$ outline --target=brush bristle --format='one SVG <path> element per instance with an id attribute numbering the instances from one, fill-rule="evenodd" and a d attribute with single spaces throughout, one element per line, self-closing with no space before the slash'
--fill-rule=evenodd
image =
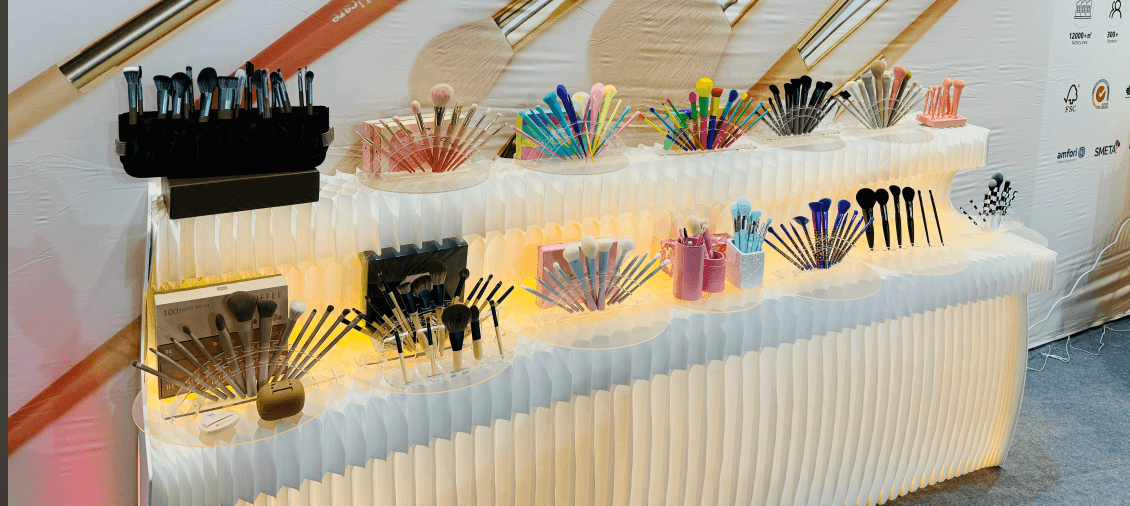
<path id="1" fill-rule="evenodd" d="M 598 246 L 598 251 L 604 253 L 608 252 L 615 243 L 615 240 L 611 238 L 602 238 L 597 240 Z"/>
<path id="2" fill-rule="evenodd" d="M 417 101 L 412 101 L 411 106 L 412 112 L 415 114 L 420 114 L 421 112 L 421 106 L 419 102 Z"/>
<path id="3" fill-rule="evenodd" d="M 231 294 L 226 302 L 226 305 L 238 322 L 245 322 L 253 319 L 256 309 L 256 298 L 248 292 L 240 291 Z"/>
<path id="4" fill-rule="evenodd" d="M 191 84 L 191 79 L 185 73 L 179 72 L 172 76 L 172 84 L 175 94 L 179 96 L 184 94 Z"/>
<path id="5" fill-rule="evenodd" d="M 411 283 L 405 282 L 397 286 L 396 288 L 399 293 L 403 295 L 408 293 L 411 288 Z"/>
<path id="6" fill-rule="evenodd" d="M 914 189 L 908 186 L 902 189 L 903 198 L 909 203 L 914 199 L 915 193 Z"/>
<path id="7" fill-rule="evenodd" d="M 226 327 L 226 320 L 222 314 L 216 314 L 215 319 L 215 323 L 218 331 L 223 331 Z"/>
<path id="8" fill-rule="evenodd" d="M 943 86 L 947 87 L 952 86 L 953 82 L 954 81 L 950 78 L 945 78 L 943 81 Z"/>
<path id="9" fill-rule="evenodd" d="M 277 302 L 268 299 L 266 300 L 257 300 L 257 309 L 261 320 L 265 318 L 271 318 L 275 313 L 277 309 Z"/>
<path id="10" fill-rule="evenodd" d="M 703 97 L 708 96 L 711 91 L 713 87 L 713 82 L 711 79 L 703 77 L 698 80 L 695 87 L 695 91 L 698 93 L 699 97 Z"/>
<path id="11" fill-rule="evenodd" d="M 888 203 L 890 196 L 886 189 L 880 189 L 875 192 L 875 199 L 877 203 L 881 205 L 885 205 Z"/>
<path id="12" fill-rule="evenodd" d="M 219 78 L 219 88 L 227 90 L 232 90 L 237 89 L 239 84 L 239 80 L 234 77 L 224 76 Z"/>
<path id="13" fill-rule="evenodd" d="M 599 248 L 596 238 L 592 236 L 585 236 L 581 242 L 580 248 L 582 252 L 588 258 L 595 258 Z"/>
<path id="14" fill-rule="evenodd" d="M 470 316 L 470 322 L 478 322 L 480 318 L 481 311 L 478 306 L 469 306 Z"/>
<path id="15" fill-rule="evenodd" d="M 432 101 L 435 107 L 446 107 L 446 106 L 453 96 L 454 90 L 449 84 L 437 84 L 430 90 Z"/>
<path id="16" fill-rule="evenodd" d="M 127 70 L 123 70 L 123 74 L 128 84 L 133 85 L 139 84 L 141 78 L 140 73 L 137 69 L 137 67 L 127 67 Z"/>
<path id="17" fill-rule="evenodd" d="M 170 91 L 172 87 L 172 81 L 171 77 L 159 75 L 154 77 L 154 82 L 155 88 L 159 91 Z"/>
<path id="18" fill-rule="evenodd" d="M 201 70 L 197 77 L 197 83 L 201 93 L 205 93 L 210 92 L 216 89 L 220 81 L 215 70 L 212 67 L 208 67 Z"/>
<path id="19" fill-rule="evenodd" d="M 182 325 L 182 329 L 181 329 L 184 334 L 189 335 L 192 333 L 190 328 L 186 325 Z"/>
<path id="20" fill-rule="evenodd" d="M 461 304 L 453 304 L 444 310 L 441 319 L 446 329 L 450 332 L 459 332 L 464 330 L 470 322 L 471 316 L 471 310 L 468 306 Z"/>
<path id="21" fill-rule="evenodd" d="M 635 250 L 636 246 L 635 241 L 631 238 L 625 238 L 620 240 L 617 246 L 618 250 L 618 256 L 622 257 L 630 252 Z"/>
<path id="22" fill-rule="evenodd" d="M 711 95 L 711 96 L 716 98 L 721 97 L 721 96 L 724 91 L 724 89 L 719 87 L 712 88 Z"/>
<path id="23" fill-rule="evenodd" d="M 419 292 L 428 289 L 430 289 L 432 285 L 432 281 L 430 275 L 424 275 L 414 280 L 411 285 L 411 290 L 414 292 Z"/>
<path id="24" fill-rule="evenodd" d="M 432 281 L 436 284 L 442 284 L 446 281 L 447 267 L 440 260 L 433 260 L 429 265 L 429 274 L 432 278 Z"/>
<path id="25" fill-rule="evenodd" d="M 908 74 L 905 68 L 901 66 L 895 66 L 893 69 L 893 75 L 900 80 L 902 80 Z"/>
<path id="26" fill-rule="evenodd" d="M 873 75 L 881 75 L 885 71 L 886 67 L 885 62 L 881 60 L 877 60 L 870 65 L 870 70 Z"/>
<path id="27" fill-rule="evenodd" d="M 952 84 L 956 87 L 964 87 L 967 83 L 963 80 L 954 80 Z M 909 77 L 910 76 L 910 72 L 908 72 L 907 76 Z"/>
<path id="28" fill-rule="evenodd" d="M 296 300 L 292 301 L 289 307 L 289 317 L 292 319 L 296 319 L 298 318 L 307 311 L 307 305 L 301 301 Z"/>
<path id="29" fill-rule="evenodd" d="M 580 259 L 580 246 L 575 244 L 565 247 L 562 253 L 563 257 L 566 261 L 571 263 Z"/>

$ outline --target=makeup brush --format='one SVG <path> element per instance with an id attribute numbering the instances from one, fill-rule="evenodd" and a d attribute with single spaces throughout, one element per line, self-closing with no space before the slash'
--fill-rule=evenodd
<path id="1" fill-rule="evenodd" d="M 894 216 L 896 231 L 897 244 L 900 249 L 902 246 L 902 236 L 901 215 L 900 198 L 902 193 L 899 187 L 895 185 L 889 186 L 890 193 L 894 203 Z"/>
<path id="2" fill-rule="evenodd" d="M 199 115 L 198 122 L 205 123 L 209 120 L 213 94 L 218 86 L 218 78 L 215 70 L 210 67 L 206 67 L 198 74 L 197 79 L 201 94 L 200 103 L 201 110 Z"/>
<path id="3" fill-rule="evenodd" d="M 813 267 L 808 260 L 807 256 L 801 254 L 800 248 L 788 233 L 788 229 L 782 226 L 779 226 L 792 243 L 795 249 L 789 247 L 785 240 L 780 237 L 772 226 L 766 228 L 788 252 L 794 258 L 797 260 L 797 265 L 803 270 L 811 269 Z"/>
<path id="4" fill-rule="evenodd" d="M 582 250 L 580 245 L 574 244 L 565 248 L 563 252 L 563 257 L 568 263 L 571 268 L 573 276 L 577 279 L 586 303 L 587 308 L 591 311 L 596 309 L 595 303 L 592 297 L 592 291 L 587 277 L 583 269 L 581 257 Z M 593 249 L 595 254 L 595 244 L 591 244 L 589 248 Z"/>
<path id="5" fill-rule="evenodd" d="M 151 368 L 137 361 L 133 361 L 131 365 L 136 368 L 163 380 L 173 384 L 212 401 L 219 401 L 220 399 L 216 396 L 193 387 L 183 382 L 177 380 L 166 374 Z"/>
<path id="6" fill-rule="evenodd" d="M 160 361 L 167 364 L 198 384 L 202 386 L 208 385 L 208 382 L 197 374 L 190 371 L 185 368 L 172 358 L 163 353 L 158 352 L 155 348 L 149 348 L 149 351 L 153 353 Z M 208 386 L 205 389 L 219 395 L 215 400 L 233 398 L 233 396 L 225 389 Z M 187 388 L 186 384 L 177 382 L 183 388 Z M 162 379 L 168 381 L 167 377 Z"/>
<path id="7" fill-rule="evenodd" d="M 944 240 L 942 232 L 940 225 L 940 222 L 933 195 L 932 190 L 928 190 L 929 194 L 931 198 L 932 210 L 934 214 L 937 229 L 939 237 L 940 244 L 944 245 Z"/>
<path id="8" fill-rule="evenodd" d="M 917 191 L 918 200 L 922 217 L 922 222 L 925 234 L 927 245 L 930 246 L 931 244 L 930 237 L 928 229 L 928 222 L 926 219 L 926 215 L 924 207 L 924 200 L 920 190 Z"/>
<path id="9" fill-rule="evenodd" d="M 168 109 L 169 99 L 172 88 L 172 79 L 167 76 L 159 75 L 154 77 L 154 84 L 157 91 L 157 119 L 165 119 L 169 113 Z"/>
<path id="10" fill-rule="evenodd" d="M 242 353 L 244 357 L 244 371 L 247 396 L 257 396 L 257 378 L 255 372 L 255 362 L 252 344 L 252 322 L 256 309 L 256 298 L 248 292 L 240 291 L 230 295 L 226 302 L 227 308 L 231 311 L 237 322 L 238 333 L 242 344 Z"/>
<path id="11" fill-rule="evenodd" d="M 132 125 L 137 124 L 138 110 L 138 102 L 140 94 L 140 72 L 139 67 L 126 67 L 123 71 L 123 75 L 127 83 L 127 92 L 129 108 L 129 123 Z"/>
<path id="12" fill-rule="evenodd" d="M 496 340 L 500 357 L 504 355 L 503 345 L 502 345 L 499 326 L 498 313 L 498 303 L 494 300 L 489 301 L 491 308 L 491 314 L 495 332 Z"/>
<path id="13" fill-rule="evenodd" d="M 774 244 L 766 239 L 765 243 L 773 249 L 784 258 L 794 265 L 797 269 L 802 271 L 807 269 L 807 267 L 803 265 L 796 260 L 791 256 L 786 254 Z M 782 241 L 782 247 L 784 244 Z"/>
<path id="14" fill-rule="evenodd" d="M 869 188 L 863 188 L 857 191 L 856 198 L 857 203 L 863 211 L 865 220 L 874 218 L 873 208 L 876 201 L 876 192 Z M 874 231 L 870 230 L 867 234 L 868 247 L 872 250 L 874 249 Z"/>
<path id="15" fill-rule="evenodd" d="M 220 98 L 218 114 L 219 119 L 228 120 L 234 118 L 235 98 L 238 91 L 239 81 L 237 78 L 224 76 L 219 78 Z"/>
<path id="16" fill-rule="evenodd" d="M 630 282 L 626 290 L 621 292 L 615 303 L 620 303 L 635 293 L 633 292 L 638 289 L 660 271 L 672 262 L 669 260 L 664 260 L 644 277 L 639 278 L 647 269 L 646 267 L 639 272 Z M 653 263 L 660 258 L 661 255 L 657 253 L 648 264 L 649 267 Z"/>
<path id="17" fill-rule="evenodd" d="M 464 268 L 460 270 L 459 275 L 459 281 L 457 285 L 456 289 L 454 293 L 454 299 L 461 302 L 463 299 L 463 292 L 466 280 L 470 274 L 469 270 Z"/>
<path id="18" fill-rule="evenodd" d="M 914 226 L 913 203 L 915 192 L 916 191 L 912 188 L 908 186 L 902 188 L 902 196 L 906 203 L 907 224 L 908 236 L 910 244 L 913 248 L 914 244 Z"/>
<path id="19" fill-rule="evenodd" d="M 213 376 L 192 353 L 187 350 L 184 345 L 172 336 L 168 336 L 170 342 L 184 358 L 188 360 L 200 373 L 201 385 L 206 389 L 211 390 L 220 395 L 225 399 L 230 397 L 227 392 L 221 392 L 223 383 Z"/>
<path id="20" fill-rule="evenodd" d="M 324 311 L 322 316 L 313 329 L 299 347 L 299 342 L 301 335 L 295 341 L 288 352 L 281 365 L 273 376 L 278 379 L 285 379 L 292 371 L 293 367 L 297 364 L 300 359 L 305 357 L 309 346 L 318 334 L 323 325 L 331 315 L 334 309 L 333 305 L 329 305 Z M 312 311 L 311 320 L 316 312 Z M 337 325 L 336 320 L 333 325 Z"/>
<path id="21" fill-rule="evenodd" d="M 480 308 L 476 306 L 473 306 L 469 308 L 470 310 L 470 326 L 472 337 L 472 343 L 473 353 L 476 360 L 483 360 L 483 354 L 481 344 L 481 328 L 479 319 L 481 313 Z"/>
<path id="22" fill-rule="evenodd" d="M 246 90 L 248 89 L 248 77 L 247 72 L 242 68 L 236 69 L 235 76 L 234 76 L 237 82 L 237 86 L 235 94 L 234 105 L 234 116 L 238 119 L 240 109 L 244 109 L 245 99 L 247 94 Z"/>
<path id="23" fill-rule="evenodd" d="M 631 291 L 636 287 L 636 283 L 651 267 L 662 257 L 658 253 L 651 257 L 649 251 L 640 255 L 638 264 L 629 272 L 622 284 L 622 288 L 611 304 L 616 304 L 622 301 L 631 295 Z M 647 260 L 646 264 L 643 262 Z"/>
<path id="24" fill-rule="evenodd" d="M 246 396 L 247 388 L 245 384 L 243 375 L 239 373 L 239 364 L 230 335 L 226 327 L 226 321 L 222 314 L 216 314 L 215 323 L 220 335 L 220 342 L 225 354 L 225 362 L 232 368 L 234 381 L 233 386 L 237 388 L 241 395 Z"/>
<path id="25" fill-rule="evenodd" d="M 476 294 L 474 289 L 472 291 L 471 296 L 468 297 L 469 305 L 478 305 L 479 300 L 483 295 L 487 289 L 491 282 L 493 278 L 493 274 L 490 274 L 481 285 L 481 289 Z"/>
<path id="26" fill-rule="evenodd" d="M 273 329 L 273 318 L 278 305 L 275 301 L 267 299 L 263 299 L 256 302 L 257 310 L 259 317 L 259 345 L 258 384 L 263 385 L 267 383 L 268 376 L 267 365 L 269 361 L 271 349 L 271 336 Z"/>
<path id="27" fill-rule="evenodd" d="M 880 189 L 875 192 L 876 201 L 880 206 L 880 211 L 883 224 L 884 239 L 887 249 L 890 250 L 890 241 L 888 215 L 886 205 L 890 198 L 890 195 L 886 189 Z"/>
<path id="28" fill-rule="evenodd" d="M 462 353 L 465 331 L 471 318 L 472 313 L 470 308 L 461 304 L 453 304 L 444 311 L 442 317 L 442 321 L 449 334 L 449 338 L 453 356 L 453 366 L 456 371 L 463 369 L 462 360 Z"/>
<path id="29" fill-rule="evenodd" d="M 313 357 L 341 323 L 349 321 L 346 319 L 351 311 L 350 309 L 345 309 L 335 318 L 333 323 L 312 347 L 310 348 L 308 353 L 302 352 L 301 360 L 296 359 L 291 369 L 284 374 L 283 379 L 296 379 L 302 375 L 304 371 L 309 369 L 309 364 Z M 355 319 L 340 335 L 343 336 L 356 325 L 357 320 Z M 328 315 L 331 311 L 327 309 L 326 314 Z"/>
<path id="30" fill-rule="evenodd" d="M 216 391 L 226 398 L 234 397 L 223 385 L 230 385 L 235 386 L 236 384 L 234 380 L 216 359 L 206 348 L 197 336 L 191 330 L 187 325 L 182 325 L 182 332 L 188 336 L 208 362 L 216 368 L 225 381 L 220 381 L 219 377 L 205 369 L 204 371 L 220 388 Z M 245 393 L 236 388 L 240 396 L 245 396 Z"/>
<path id="31" fill-rule="evenodd" d="M 299 344 L 317 313 L 316 309 L 310 310 L 309 316 L 303 326 L 295 337 L 292 345 L 289 339 L 289 336 L 297 321 L 306 310 L 306 304 L 300 301 L 293 301 L 290 305 L 290 312 L 287 327 L 277 349 L 273 355 L 268 365 L 269 377 L 279 379 L 284 359 L 290 358 L 290 352 Z M 285 350 L 287 353 L 285 357 L 283 353 Z"/>
<path id="32" fill-rule="evenodd" d="M 345 328 L 328 344 L 307 364 L 299 366 L 295 374 L 290 377 L 299 381 L 314 368 L 329 352 L 334 347 L 351 331 L 356 328 L 358 324 L 362 319 L 362 315 L 358 314 L 353 320 L 349 321 Z M 344 318 L 346 313 L 342 313 Z"/>
<path id="33" fill-rule="evenodd" d="M 398 360 L 403 379 L 406 384 L 409 380 L 407 370 L 404 358 L 404 348 L 400 332 L 394 332 L 393 335 L 397 350 Z"/>
<path id="34" fill-rule="evenodd" d="M 171 76 L 173 90 L 172 119 L 179 119 L 187 117 L 184 110 L 184 98 L 190 84 L 191 80 L 186 74 L 179 72 Z"/>
<path id="35" fill-rule="evenodd" d="M 484 298 L 482 298 L 481 304 L 477 299 L 474 306 L 479 307 L 480 311 L 484 311 L 487 305 L 489 300 L 491 300 L 501 287 L 503 283 L 499 281 L 488 295 Z"/>
<path id="36" fill-rule="evenodd" d="M 434 126 L 433 135 L 438 135 L 440 127 L 444 120 L 445 108 L 453 96 L 454 90 L 449 84 L 437 84 L 431 88 L 430 93 L 431 98 L 434 108 Z M 433 152 L 433 157 L 436 155 Z"/>

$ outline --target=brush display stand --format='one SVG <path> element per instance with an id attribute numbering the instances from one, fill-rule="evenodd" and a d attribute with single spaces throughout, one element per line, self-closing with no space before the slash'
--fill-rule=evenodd
<path id="1" fill-rule="evenodd" d="M 154 394 L 143 388 L 133 402 L 132 416 L 137 427 L 148 437 L 177 446 L 216 448 L 251 443 L 274 437 L 302 426 L 320 417 L 330 405 L 347 394 L 345 373 L 340 366 L 330 360 L 323 360 L 318 367 L 300 380 L 305 390 L 305 400 L 301 413 L 280 420 L 266 421 L 261 419 L 257 410 L 255 397 L 215 401 L 208 400 L 195 394 L 183 393 L 167 400 L 157 400 Z M 215 430 L 209 424 L 223 428 Z M 235 415 L 235 420 L 225 419 Z M 224 419 L 216 420 L 220 414 Z"/>
<path id="2" fill-rule="evenodd" d="M 903 120 L 896 124 L 880 129 L 871 129 L 857 123 L 851 126 L 840 130 L 845 137 L 897 144 L 918 144 L 932 142 L 935 138 L 934 134 L 920 127 L 911 121 Z"/>
<path id="3" fill-rule="evenodd" d="M 763 290 L 760 286 L 748 289 L 739 289 L 727 281 L 722 292 L 712 293 L 704 291 L 699 299 L 692 301 L 681 300 L 671 295 L 673 288 L 674 278 L 659 273 L 650 281 L 656 294 L 666 303 L 678 308 L 705 313 L 730 313 L 744 311 L 754 308 L 761 304 L 765 299 Z"/>
<path id="4" fill-rule="evenodd" d="M 964 270 L 969 266 L 968 257 L 960 250 L 951 246 L 936 244 L 929 246 L 921 243 L 911 247 L 904 237 L 904 245 L 901 249 L 894 245 L 890 250 L 878 247 L 874 250 L 867 249 L 865 240 L 854 248 L 852 254 L 868 265 L 906 274 L 935 276 L 955 274 Z"/>
<path id="5" fill-rule="evenodd" d="M 778 135 L 770 127 L 766 126 L 758 130 L 751 140 L 759 147 L 804 152 L 815 152 L 819 153 L 843 150 L 847 145 L 846 141 L 840 136 L 841 132 L 833 122 L 823 123 L 811 132 L 801 135 L 790 135 L 782 136 Z"/>
<path id="6" fill-rule="evenodd" d="M 575 159 L 552 157 L 545 157 L 533 159 L 515 159 L 515 163 L 524 168 L 549 174 L 568 175 L 594 175 L 611 173 L 621 170 L 627 166 L 629 162 L 628 158 L 621 151 L 622 143 L 619 148 L 610 145 L 609 149 L 592 159 Z"/>
<path id="7" fill-rule="evenodd" d="M 651 340 L 662 333 L 667 327 L 670 319 L 670 306 L 662 303 L 653 293 L 655 288 L 650 285 L 661 275 L 657 274 L 646 284 L 622 302 L 609 306 L 604 310 L 569 313 L 557 307 L 545 310 L 537 309 L 532 301 L 519 307 L 520 316 L 512 320 L 522 334 L 557 347 L 594 350 L 606 350 L 632 347 Z"/>
<path id="8" fill-rule="evenodd" d="M 490 176 L 490 163 L 483 155 L 476 153 L 453 169 L 440 172 L 432 172 L 430 166 L 421 158 L 430 153 L 431 149 L 415 144 L 410 144 L 394 152 L 392 156 L 374 163 L 378 170 L 360 170 L 357 175 L 359 181 L 366 186 L 383 191 L 398 193 L 422 194 L 451 192 L 472 187 L 483 183 Z"/>
<path id="9" fill-rule="evenodd" d="M 856 258 L 850 255 L 828 269 L 799 270 L 778 255 L 771 255 L 772 260 L 767 264 L 766 285 L 781 292 L 805 298 L 823 300 L 854 300 L 866 298 L 878 292 L 882 285 L 882 280 L 879 274 Z"/>
<path id="10" fill-rule="evenodd" d="M 443 355 L 436 360 L 436 373 L 432 372 L 430 360 L 423 351 L 410 357 L 407 352 L 404 359 L 405 371 L 401 371 L 399 358 L 393 345 L 391 352 L 360 353 L 354 356 L 352 362 L 344 367 L 347 374 L 356 381 L 372 389 L 385 392 L 417 395 L 445 393 L 469 388 L 489 380 L 507 370 L 513 360 L 514 344 L 512 340 L 503 339 L 504 355 L 499 355 L 498 347 L 493 335 L 493 329 L 484 328 L 482 343 L 483 360 L 478 360 L 474 357 L 469 330 L 462 352 L 462 369 L 454 370 L 453 352 L 449 346 L 443 350 Z M 408 381 L 403 378 L 406 370 Z"/>
<path id="11" fill-rule="evenodd" d="M 1003 234 L 1007 234 L 1019 237 L 1043 247 L 1047 247 L 1049 243 L 1048 239 L 1038 232 L 1027 227 L 1016 218 L 1006 215 L 996 230 L 987 231 L 972 223 L 962 215 L 963 221 L 959 222 L 961 232 L 954 237 L 955 244 L 963 248 L 977 249 L 995 240 Z"/>

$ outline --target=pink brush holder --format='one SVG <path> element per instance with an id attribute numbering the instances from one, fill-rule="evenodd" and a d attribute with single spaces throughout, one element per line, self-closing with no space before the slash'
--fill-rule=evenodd
<path id="1" fill-rule="evenodd" d="M 673 296 L 679 300 L 690 301 L 695 301 L 702 298 L 704 279 L 703 275 L 706 249 L 705 245 L 691 246 L 675 243 L 674 248 L 673 271 Z"/>
<path id="2" fill-rule="evenodd" d="M 702 277 L 702 291 L 709 293 L 720 293 L 725 289 L 726 277 L 726 255 L 721 253 L 712 252 L 713 258 L 704 258 Z"/>
<path id="3" fill-rule="evenodd" d="M 678 242 L 676 239 L 667 239 L 660 242 L 660 252 L 662 260 L 670 260 L 670 264 L 661 271 L 674 278 L 675 254 L 675 249 Z M 726 254 L 727 250 L 727 243 L 731 238 L 731 234 L 727 233 L 711 234 L 711 249 L 716 252 L 722 254 Z"/>

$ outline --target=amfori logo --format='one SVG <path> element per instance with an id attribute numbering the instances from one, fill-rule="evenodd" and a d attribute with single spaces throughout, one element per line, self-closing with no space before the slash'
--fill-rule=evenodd
<path id="1" fill-rule="evenodd" d="M 1101 156 L 1115 154 L 1120 146 L 1120 143 L 1117 139 L 1114 144 L 1106 146 L 1100 147 L 1095 148 L 1095 156 Z"/>
<path id="2" fill-rule="evenodd" d="M 1107 109 L 1109 105 L 1109 83 L 1104 79 L 1100 79 L 1094 86 L 1092 94 L 1092 102 L 1095 108 L 1100 109 Z"/>
<path id="3" fill-rule="evenodd" d="M 1082 145 L 1081 147 L 1060 152 L 1057 155 L 1057 163 L 1073 161 L 1080 159 L 1086 156 L 1086 149 Z"/>

